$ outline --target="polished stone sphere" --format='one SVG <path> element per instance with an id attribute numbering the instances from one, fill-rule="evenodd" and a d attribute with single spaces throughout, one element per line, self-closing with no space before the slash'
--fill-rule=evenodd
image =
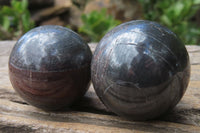
<path id="1" fill-rule="evenodd" d="M 184 94 L 188 85 L 190 74 L 190 65 L 187 51 L 183 43 L 175 34 L 165 27 L 155 22 L 140 20 L 136 21 L 132 21 L 121 24 L 112 30 L 104 36 L 98 45 L 94 53 L 92 61 L 91 70 L 92 81 L 96 92 L 99 97 L 108 109 L 121 116 L 134 120 L 145 120 L 154 119 L 164 114 L 173 108 L 180 100 Z"/>
<path id="2" fill-rule="evenodd" d="M 21 37 L 16 43 L 10 55 L 9 62 L 9 74 L 11 83 L 13 87 L 25 101 L 39 108 L 46 110 L 58 110 L 69 106 L 79 99 L 80 97 L 84 95 L 89 86 L 90 82 L 90 66 L 91 62 L 92 54 L 88 45 L 82 40 L 80 36 L 71 30 L 60 26 L 49 25 L 47 26 L 41 26 L 33 29 L 28 32 Z"/>

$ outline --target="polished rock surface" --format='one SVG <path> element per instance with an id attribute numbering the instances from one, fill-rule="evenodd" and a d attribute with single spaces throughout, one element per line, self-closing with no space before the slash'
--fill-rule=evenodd
<path id="1" fill-rule="evenodd" d="M 173 108 L 180 100 L 185 92 L 189 81 L 190 73 L 190 66 L 188 53 L 184 45 L 178 37 L 168 29 L 154 22 L 140 20 L 136 21 L 131 21 L 118 26 L 105 35 L 96 48 L 92 61 L 92 79 L 95 90 L 97 94 L 104 104 L 111 110 L 117 114 L 133 120 L 145 120 L 157 118 Z"/>

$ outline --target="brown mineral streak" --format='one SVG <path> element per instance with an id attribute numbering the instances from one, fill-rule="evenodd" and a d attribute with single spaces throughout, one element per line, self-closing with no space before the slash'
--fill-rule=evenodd
<path id="1" fill-rule="evenodd" d="M 63 100 L 62 104 L 64 104 L 64 102 L 68 102 L 73 101 L 75 100 L 72 98 L 67 101 L 65 101 L 66 97 L 75 96 L 77 95 L 75 94 L 81 95 L 83 94 L 85 90 L 79 91 L 77 90 L 81 90 L 82 87 L 87 88 L 87 86 L 81 86 L 83 85 L 88 81 L 90 77 L 90 73 L 88 67 L 83 67 L 78 70 L 73 70 L 67 71 L 60 73 L 62 72 L 31 72 L 27 70 L 18 69 L 11 65 L 9 65 L 10 73 L 9 73 L 12 83 L 15 87 L 16 91 L 26 99 L 24 100 L 28 100 L 28 102 L 32 103 L 35 105 L 41 107 L 40 102 L 43 101 L 47 103 L 52 102 L 52 105 L 56 104 L 56 100 L 52 101 L 55 97 L 58 100 Z M 75 85 L 73 81 L 76 81 L 77 77 L 79 77 L 84 80 L 81 80 L 77 81 L 77 85 L 76 83 Z M 74 91 L 70 91 L 70 89 L 73 84 L 74 86 Z M 43 96 L 47 97 L 46 100 L 43 100 Z M 78 73 L 82 72 L 83 74 L 81 75 Z M 30 77 L 30 72 L 32 76 Z M 67 85 L 66 87 L 66 83 L 68 83 Z"/>

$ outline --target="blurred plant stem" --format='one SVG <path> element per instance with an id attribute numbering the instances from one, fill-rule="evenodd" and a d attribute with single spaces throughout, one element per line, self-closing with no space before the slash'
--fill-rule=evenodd
<path id="1" fill-rule="evenodd" d="M 2 40 L 7 39 L 12 39 L 12 34 L 6 30 L 1 26 L 0 27 L 0 36 L 2 37 L 0 37 Z"/>

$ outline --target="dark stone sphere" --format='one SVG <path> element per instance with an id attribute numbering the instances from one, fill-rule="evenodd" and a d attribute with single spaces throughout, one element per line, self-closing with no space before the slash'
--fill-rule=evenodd
<path id="1" fill-rule="evenodd" d="M 148 21 L 139 20 L 137 21 L 131 21 L 118 26 L 105 35 L 98 45 L 93 56 L 91 68 L 92 69 L 91 74 L 94 87 L 97 94 L 104 104 L 112 111 L 121 116 L 134 120 L 145 120 L 154 119 L 162 115 L 173 108 L 180 100 L 184 94 L 188 85 L 190 74 L 190 66 L 188 53 L 184 45 L 181 41 L 175 34 L 165 27 L 158 24 L 159 23 Z"/>
<path id="2" fill-rule="evenodd" d="M 82 40 L 80 36 L 71 30 L 60 26 L 47 25 L 49 26 L 41 26 L 33 29 L 28 32 L 19 39 L 12 50 L 9 60 L 9 74 L 11 83 L 13 87 L 25 101 L 39 108 L 46 110 L 57 110 L 69 106 L 83 96 L 88 88 L 90 83 L 90 66 L 92 54 L 88 45 Z"/>

